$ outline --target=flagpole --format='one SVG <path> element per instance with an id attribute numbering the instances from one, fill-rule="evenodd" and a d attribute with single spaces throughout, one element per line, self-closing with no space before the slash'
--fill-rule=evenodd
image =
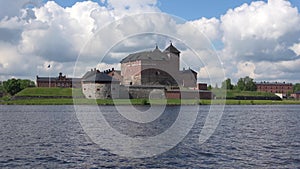
<path id="1" fill-rule="evenodd" d="M 51 83 L 50 74 L 50 64 L 48 65 L 48 69 L 49 73 L 48 71 L 49 84 L 49 89 L 51 87 Z"/>
<path id="2" fill-rule="evenodd" d="M 50 70 L 48 69 L 49 70 L 48 74 L 49 82 L 49 89 L 51 84 L 50 77 Z"/>

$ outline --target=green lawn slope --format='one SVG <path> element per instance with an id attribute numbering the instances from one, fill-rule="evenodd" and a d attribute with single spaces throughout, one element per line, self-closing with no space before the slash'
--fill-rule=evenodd
<path id="1" fill-rule="evenodd" d="M 36 87 L 32 88 L 27 88 L 21 91 L 14 96 L 19 97 L 42 97 L 44 96 L 49 97 L 53 96 L 54 97 L 70 97 L 75 96 L 80 97 L 84 97 L 81 91 L 81 89 L 75 88 L 74 89 L 70 88 L 49 88 Z"/>
<path id="2" fill-rule="evenodd" d="M 238 96 L 247 96 L 264 97 L 275 97 L 277 96 L 273 93 L 266 92 L 250 91 L 231 90 L 226 90 L 228 91 L 221 89 L 213 89 L 212 91 L 216 96 L 218 98 L 224 98 L 224 95 L 226 99 L 234 99 Z"/>
<path id="3" fill-rule="evenodd" d="M 103 105 L 126 105 L 130 104 L 137 105 L 149 105 L 150 101 L 147 99 L 129 99 L 131 100 L 123 99 L 99 99 L 95 100 L 91 99 L 86 99 L 82 93 L 81 89 L 63 88 L 40 88 L 37 87 L 33 88 L 27 88 L 16 94 L 13 99 L 3 100 L 5 99 L 0 100 L 0 104 L 23 105 L 71 105 L 75 104 L 84 105 L 96 105 L 94 104 Z M 204 99 L 196 100 L 192 100 L 168 99 L 167 102 L 168 105 L 192 105 L 199 104 L 204 105 L 217 104 L 238 105 L 258 105 L 265 104 L 269 105 L 276 104 L 300 104 L 300 100 L 284 100 L 280 101 L 266 100 L 237 100 L 233 99 L 237 96 L 268 96 L 272 97 L 276 94 L 261 92 L 246 92 L 231 90 L 227 91 L 226 97 L 224 97 L 224 91 L 219 89 L 213 91 L 216 96 L 223 99 L 212 100 L 202 100 Z M 151 103 L 157 105 L 163 104 L 166 102 L 159 100 L 152 100 Z M 74 101 L 73 98 L 77 98 Z M 222 100 L 226 98 L 227 100 Z M 233 98 L 229 100 L 228 98 Z"/>

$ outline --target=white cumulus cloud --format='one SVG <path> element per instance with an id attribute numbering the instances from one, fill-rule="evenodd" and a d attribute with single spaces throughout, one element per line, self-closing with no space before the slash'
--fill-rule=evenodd
<path id="1" fill-rule="evenodd" d="M 200 80 L 221 79 L 223 66 L 227 76 L 235 81 L 240 77 L 249 76 L 257 80 L 289 80 L 293 82 L 297 81 L 298 68 L 300 51 L 300 18 L 298 9 L 292 6 L 289 1 L 283 0 L 256 1 L 249 4 L 244 4 L 228 11 L 221 16 L 213 18 L 203 18 L 191 21 L 185 21 L 163 14 L 159 14 L 160 10 L 157 5 L 158 0 L 130 0 L 126 1 L 114 0 L 102 0 L 103 5 L 90 1 L 77 2 L 74 6 L 63 8 L 53 1 L 43 3 L 39 0 L 0 1 L 0 50 L 1 54 L 0 63 L 0 76 L 3 80 L 12 76 L 29 77 L 34 78 L 36 74 L 47 76 L 50 70 L 45 69 L 45 65 L 52 64 L 51 72 L 55 74 L 60 71 L 68 75 L 72 75 L 75 64 L 83 66 L 77 70 L 84 71 L 94 67 L 105 68 L 112 66 L 118 68 L 120 60 L 125 57 L 131 52 L 154 49 L 156 42 L 162 50 L 168 45 L 170 39 L 182 52 L 182 66 L 190 67 L 198 71 Z M 12 68 L 18 66 L 18 71 Z M 218 46 L 214 52 L 214 45 Z M 29 4 L 33 6 L 28 9 Z"/>

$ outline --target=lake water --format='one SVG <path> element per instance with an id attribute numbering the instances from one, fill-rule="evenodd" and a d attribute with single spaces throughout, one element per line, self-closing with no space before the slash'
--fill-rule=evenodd
<path id="1" fill-rule="evenodd" d="M 0 106 L 0 168 L 118 168 L 300 168 L 300 105 L 282 105 L 262 106 L 253 105 L 249 106 L 226 106 L 221 120 L 213 135 L 204 144 L 199 144 L 199 136 L 210 106 L 201 106 L 195 123 L 186 137 L 178 145 L 166 152 L 149 158 L 135 158 L 125 157 L 114 154 L 105 147 L 94 143 L 85 132 L 78 120 L 73 106 Z M 130 123 L 119 116 L 110 105 L 101 108 L 106 119 L 114 129 L 133 138 L 138 136 L 149 137 L 162 133 L 173 124 L 178 114 L 175 106 L 167 107 L 161 119 L 149 124 Z M 136 107 L 141 110 L 146 107 Z"/>

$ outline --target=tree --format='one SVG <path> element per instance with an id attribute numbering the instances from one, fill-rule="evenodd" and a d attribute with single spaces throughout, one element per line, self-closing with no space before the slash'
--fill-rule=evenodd
<path id="1" fill-rule="evenodd" d="M 232 79 L 228 78 L 226 80 L 222 82 L 222 87 L 220 88 L 224 89 L 231 90 L 233 89 L 233 85 L 231 84 L 231 80 Z"/>
<path id="2" fill-rule="evenodd" d="M 3 93 L 4 91 L 3 85 L 1 81 L 0 83 L 0 93 Z"/>
<path id="3" fill-rule="evenodd" d="M 300 83 L 296 83 L 293 87 L 293 91 L 295 92 L 300 91 Z"/>
<path id="4" fill-rule="evenodd" d="M 26 79 L 24 80 L 20 80 L 20 85 L 21 89 L 24 89 L 28 87 L 35 87 L 35 83 L 33 81 Z"/>
<path id="5" fill-rule="evenodd" d="M 246 78 L 240 78 L 237 83 L 237 89 L 241 90 L 242 91 L 256 91 L 257 88 L 255 83 L 252 78 L 251 78 L 248 76 L 244 77 Z"/>
<path id="6" fill-rule="evenodd" d="M 20 83 L 19 80 L 13 78 L 3 82 L 3 86 L 5 91 L 10 94 L 13 95 L 19 92 L 20 91 L 21 91 Z"/>
<path id="7" fill-rule="evenodd" d="M 212 90 L 212 86 L 210 85 L 208 85 L 208 90 Z"/>
<path id="8" fill-rule="evenodd" d="M 35 87 L 34 82 L 31 81 L 26 79 L 27 80 L 23 80 L 13 78 L 3 82 L 3 87 L 5 92 L 11 94 L 9 95 L 14 95 L 24 89 L 28 87 Z"/>

